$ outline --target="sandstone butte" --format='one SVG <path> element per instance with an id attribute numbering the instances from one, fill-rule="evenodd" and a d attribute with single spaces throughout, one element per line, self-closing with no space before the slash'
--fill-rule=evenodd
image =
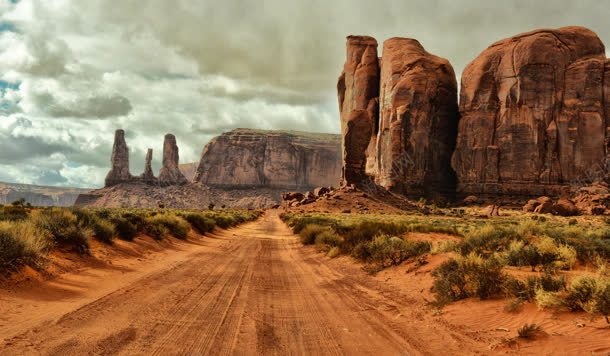
<path id="1" fill-rule="evenodd" d="M 363 184 L 370 180 L 383 187 L 409 195 L 451 192 L 457 179 L 457 191 L 461 196 L 470 194 L 531 196 L 538 195 L 560 196 L 567 192 L 569 187 L 607 178 L 606 160 L 608 155 L 610 116 L 610 61 L 606 58 L 604 45 L 594 32 L 582 27 L 566 27 L 554 30 L 544 29 L 522 34 L 493 43 L 463 70 L 459 107 L 456 100 L 457 93 L 454 72 L 448 61 L 430 54 L 414 39 L 392 38 L 384 42 L 382 59 L 377 57 L 377 42 L 372 37 L 352 36 L 347 37 L 347 58 L 337 86 L 342 130 L 343 184 Z"/>
<path id="2" fill-rule="evenodd" d="M 605 164 L 608 152 L 608 119 L 610 115 L 610 63 L 606 57 L 604 45 L 595 33 L 583 27 L 566 27 L 555 30 L 538 30 L 518 35 L 492 44 L 465 68 L 462 77 L 459 132 L 453 162 L 459 181 L 458 192 L 470 194 L 559 195 L 570 185 L 586 183 L 604 177 L 606 170 Z"/>
<path id="3" fill-rule="evenodd" d="M 316 187 L 336 185 L 339 180 L 341 165 L 339 135 L 300 132 L 296 131 L 277 131 L 246 129 L 235 129 L 214 138 L 204 147 L 194 180 L 210 187 L 227 189 L 266 188 L 294 190 L 309 190 Z"/>
<path id="4" fill-rule="evenodd" d="M 364 36 L 348 36 L 347 41 L 347 59 L 337 85 L 341 117 L 343 162 L 342 184 L 365 184 L 368 180 L 387 189 L 407 195 L 432 195 L 436 193 L 451 193 L 455 188 L 455 174 L 449 165 L 454 148 L 458 122 L 457 85 L 453 68 L 447 60 L 428 53 L 417 40 L 406 38 L 392 38 L 385 41 L 383 47 L 383 60 L 377 57 L 377 40 Z"/>

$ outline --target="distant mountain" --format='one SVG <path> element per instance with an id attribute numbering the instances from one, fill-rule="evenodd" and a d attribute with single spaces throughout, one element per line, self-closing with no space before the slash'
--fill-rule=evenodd
<path id="1" fill-rule="evenodd" d="M 54 187 L 0 182 L 0 204 L 9 204 L 22 198 L 27 202 L 35 206 L 72 206 L 79 194 L 88 192 L 92 189 L 86 189 L 66 187 Z"/>

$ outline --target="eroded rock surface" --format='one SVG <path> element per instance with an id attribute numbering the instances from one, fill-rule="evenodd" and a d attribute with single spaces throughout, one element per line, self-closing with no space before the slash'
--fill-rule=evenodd
<path id="1" fill-rule="evenodd" d="M 417 40 L 406 38 L 392 38 L 385 41 L 383 47 L 383 58 L 381 66 L 380 112 L 379 131 L 376 150 L 378 169 L 376 181 L 383 187 L 409 195 L 426 195 L 452 192 L 455 187 L 455 176 L 450 164 L 455 142 L 458 122 L 457 101 L 457 85 L 453 68 L 447 60 L 428 53 Z"/>
<path id="2" fill-rule="evenodd" d="M 152 164 L 153 150 L 149 148 L 147 151 L 147 154 L 145 160 L 145 164 L 144 171 L 141 176 L 142 181 L 149 184 L 153 184 L 156 183 L 157 179 L 154 175 L 152 168 Z"/>
<path id="3" fill-rule="evenodd" d="M 377 42 L 374 38 L 366 36 L 348 36 L 346 47 L 346 61 L 337 85 L 341 121 L 342 145 L 342 158 L 344 163 L 342 170 L 342 181 L 343 185 L 360 183 L 366 176 L 366 171 L 373 176 L 376 172 L 375 149 L 376 128 L 378 117 L 380 70 L 379 61 L 377 53 Z"/>
<path id="4" fill-rule="evenodd" d="M 164 139 L 162 167 L 159 173 L 159 182 L 163 185 L 170 185 L 183 184 L 187 183 L 187 180 L 182 173 L 179 167 L 179 149 L 177 145 L 175 136 L 171 134 L 167 134 Z"/>
<path id="5" fill-rule="evenodd" d="M 116 130 L 111 158 L 111 169 L 105 179 L 105 185 L 110 186 L 131 181 L 133 178 L 129 169 L 129 150 L 125 140 L 125 131 L 120 129 Z"/>
<path id="6" fill-rule="evenodd" d="M 245 129 L 236 129 L 214 138 L 204 147 L 195 180 L 212 187 L 237 188 L 278 188 L 304 191 L 320 186 L 336 185 L 341 177 L 340 135 L 310 133 L 291 131 L 272 131 Z"/>
<path id="7" fill-rule="evenodd" d="M 605 160 L 607 152 L 610 76 L 604 46 L 595 33 L 582 27 L 566 27 L 555 30 L 536 30 L 496 42 L 484 51 L 465 68 L 462 77 L 460 108 L 461 116 L 457 144 L 452 163 L 459 179 L 458 190 L 464 194 L 499 194 L 559 196 L 569 184 L 583 184 L 606 174 Z"/>

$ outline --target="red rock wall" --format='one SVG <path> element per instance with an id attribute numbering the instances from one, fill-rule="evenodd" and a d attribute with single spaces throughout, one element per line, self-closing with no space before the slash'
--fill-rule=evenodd
<path id="1" fill-rule="evenodd" d="M 459 132 L 452 164 L 458 176 L 458 191 L 465 194 L 488 193 L 492 194 L 557 195 L 570 183 L 589 179 L 595 169 L 604 171 L 606 152 L 606 132 L 607 102 L 604 98 L 605 72 L 607 68 L 604 45 L 594 33 L 582 27 L 567 27 L 556 30 L 539 30 L 518 35 L 492 44 L 464 69 L 462 77 Z"/>

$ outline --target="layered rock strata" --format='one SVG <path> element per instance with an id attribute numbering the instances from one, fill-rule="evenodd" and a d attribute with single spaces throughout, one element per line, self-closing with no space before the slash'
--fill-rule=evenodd
<path id="1" fill-rule="evenodd" d="M 125 140 L 125 134 L 124 130 L 116 130 L 115 134 L 113 147 L 111 157 L 111 169 L 108 173 L 105 179 L 105 185 L 110 186 L 130 181 L 134 178 L 131 174 L 129 168 L 129 150 Z"/>
<path id="2" fill-rule="evenodd" d="M 167 134 L 164 139 L 162 167 L 160 171 L 158 180 L 161 185 L 178 185 L 187 183 L 187 180 L 179 169 L 179 149 L 177 145 L 175 136 L 172 134 Z"/>

